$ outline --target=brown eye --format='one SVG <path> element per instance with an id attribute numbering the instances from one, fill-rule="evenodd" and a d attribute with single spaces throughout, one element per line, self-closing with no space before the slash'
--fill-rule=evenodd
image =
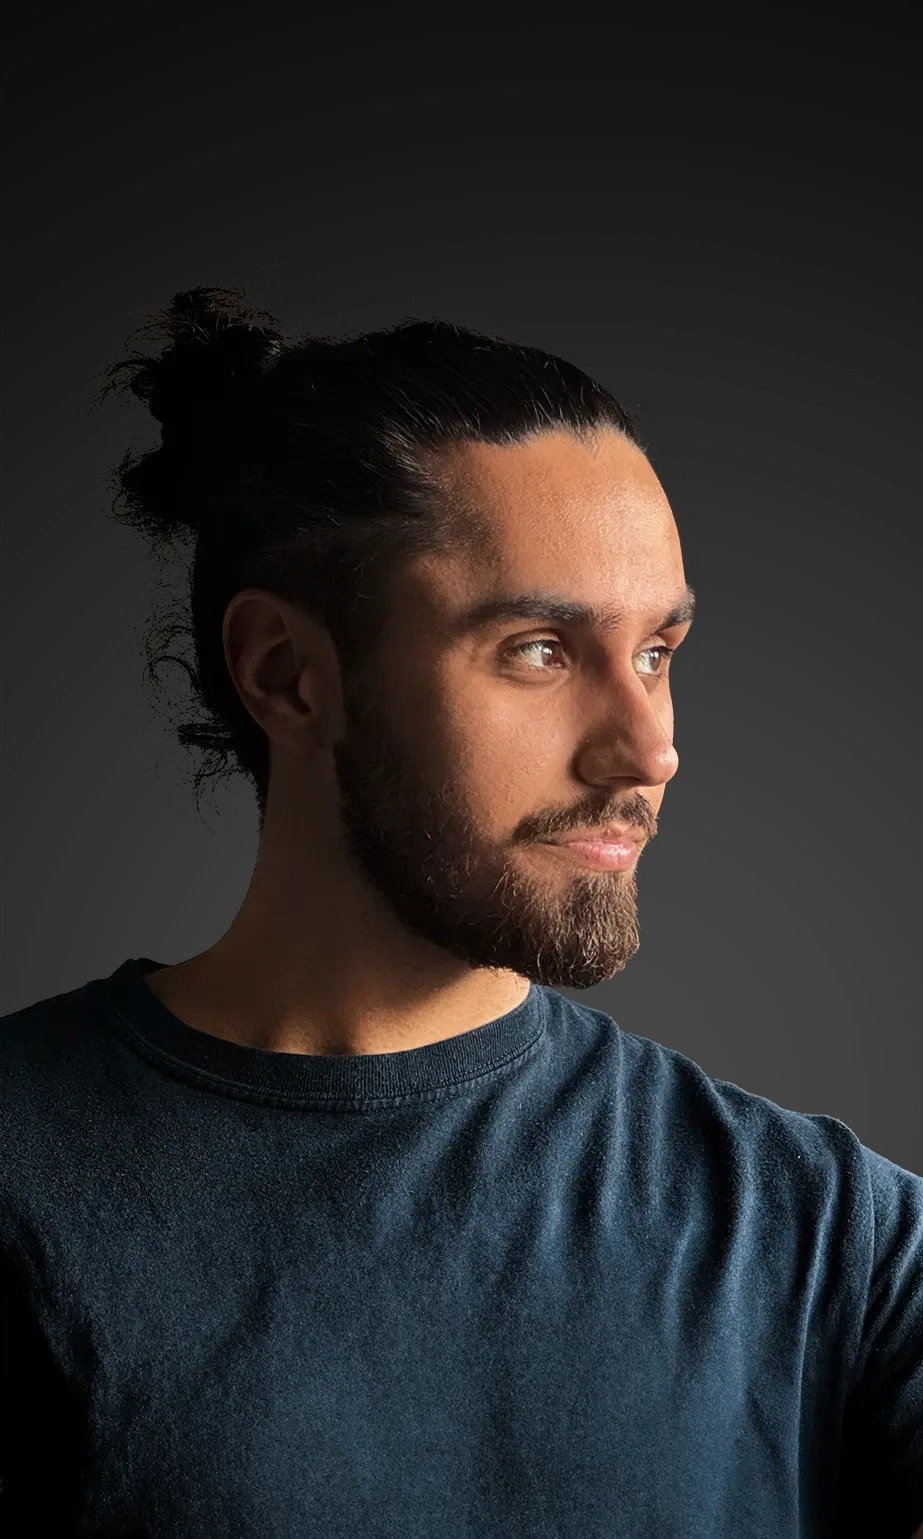
<path id="1" fill-rule="evenodd" d="M 660 676 L 666 673 L 670 658 L 676 649 L 665 645 L 659 645 L 655 647 L 644 649 L 640 655 L 641 657 L 659 655 L 659 667 L 650 671 L 650 676 Z"/>
<path id="2" fill-rule="evenodd" d="M 558 638 L 534 638 L 526 642 L 513 645 L 505 650 L 504 657 L 514 657 L 536 653 L 540 649 L 564 648 Z M 645 650 L 639 656 L 657 659 L 655 665 L 641 670 L 652 677 L 665 676 L 670 658 L 676 649 L 662 644 Z M 532 671 L 552 671 L 537 665 Z"/>
<path id="3" fill-rule="evenodd" d="M 515 656 L 534 651 L 539 648 L 561 647 L 562 643 L 556 638 L 539 638 L 524 643 L 518 644 L 506 650 L 504 656 Z M 549 671 L 539 667 L 534 671 Z"/>

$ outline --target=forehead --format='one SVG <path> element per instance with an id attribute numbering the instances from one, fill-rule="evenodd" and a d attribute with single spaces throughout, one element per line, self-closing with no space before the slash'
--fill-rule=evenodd
<path id="1" fill-rule="evenodd" d="M 512 445 L 466 443 L 439 451 L 430 464 L 460 520 L 470 519 L 477 536 L 464 550 L 416 558 L 405 575 L 420 603 L 448 619 L 478 597 L 504 591 L 545 590 L 585 603 L 616 606 L 627 612 L 670 606 L 684 586 L 681 550 L 675 523 L 664 491 L 644 454 L 615 430 L 603 430 L 584 441 L 566 430 L 542 433 Z"/>

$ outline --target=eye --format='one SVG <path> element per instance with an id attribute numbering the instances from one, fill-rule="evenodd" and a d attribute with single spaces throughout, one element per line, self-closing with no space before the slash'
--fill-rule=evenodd
<path id="1" fill-rule="evenodd" d="M 652 648 L 644 649 L 638 656 L 658 656 L 658 667 L 652 671 L 652 676 L 661 676 L 667 672 L 669 661 L 674 652 L 675 648 L 661 644 Z"/>
<path id="2" fill-rule="evenodd" d="M 563 647 L 558 638 L 539 638 L 523 643 L 514 645 L 504 650 L 504 657 L 514 657 L 532 652 L 539 648 Z M 535 671 L 548 671 L 542 668 Z"/>
<path id="3" fill-rule="evenodd" d="M 663 644 L 645 649 L 638 655 L 642 658 L 651 658 L 655 660 L 654 666 L 642 669 L 648 676 L 657 677 L 665 675 L 670 659 L 676 649 Z M 504 651 L 504 657 L 514 657 L 533 653 L 538 649 L 564 648 L 559 638 L 538 638 L 511 646 Z M 539 666 L 532 671 L 551 671 Z"/>

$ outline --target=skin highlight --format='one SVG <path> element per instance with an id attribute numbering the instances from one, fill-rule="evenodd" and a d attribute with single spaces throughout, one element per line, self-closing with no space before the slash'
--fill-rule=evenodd
<path id="1" fill-rule="evenodd" d="M 654 836 L 666 784 L 676 771 L 668 650 L 682 642 L 691 620 L 656 628 L 688 599 L 678 532 L 663 489 L 644 454 L 614 429 L 582 439 L 562 428 L 509 445 L 466 443 L 432 453 L 447 492 L 477 510 L 489 536 L 478 553 L 416 557 L 392 578 L 386 631 L 364 675 L 346 688 L 329 633 L 295 604 L 254 588 L 236 594 L 224 616 L 225 656 L 240 696 L 271 742 L 271 776 L 259 851 L 248 893 L 225 935 L 198 956 L 148 976 L 151 988 L 170 1009 L 192 1027 L 259 1049 L 318 1054 L 388 1053 L 424 1046 L 493 1021 L 525 1000 L 531 982 L 580 989 L 605 981 L 624 967 L 639 946 L 636 865 L 624 872 L 590 869 L 547 839 L 624 821 L 646 842 Z M 608 625 L 547 623 L 533 614 L 469 630 L 463 617 L 486 598 L 529 590 L 611 609 Z"/>

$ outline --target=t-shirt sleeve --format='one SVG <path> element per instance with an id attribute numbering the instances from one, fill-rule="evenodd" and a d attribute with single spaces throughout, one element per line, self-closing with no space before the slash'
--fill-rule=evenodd
<path id="1" fill-rule="evenodd" d="M 862 1146 L 869 1197 L 872 1235 L 871 1265 L 860 1350 L 845 1418 L 840 1477 L 838 1534 L 865 1533 L 887 1539 L 910 1539 L 923 1520 L 923 1179 Z"/>

